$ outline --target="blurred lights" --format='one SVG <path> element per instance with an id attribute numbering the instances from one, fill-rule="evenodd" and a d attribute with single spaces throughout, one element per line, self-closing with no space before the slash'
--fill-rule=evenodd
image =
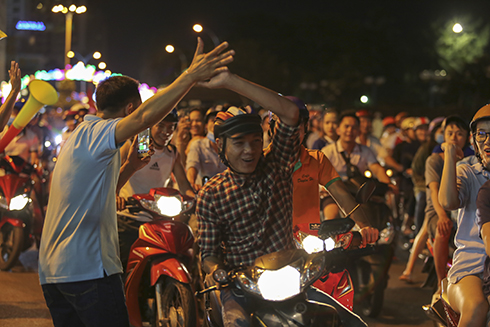
<path id="1" fill-rule="evenodd" d="M 97 51 L 93 53 L 93 58 L 96 59 L 100 59 L 101 57 L 101 53 L 98 51 Z"/>
<path id="2" fill-rule="evenodd" d="M 199 33 L 203 31 L 203 29 L 202 25 L 198 24 L 196 24 L 193 26 L 193 30 L 198 33 Z"/>
<path id="3" fill-rule="evenodd" d="M 454 33 L 458 33 L 457 34 L 462 32 L 463 30 L 463 28 L 461 24 L 457 23 L 455 24 L 454 24 L 452 29 Z"/>
<path id="4" fill-rule="evenodd" d="M 369 100 L 369 98 L 365 95 L 364 95 L 360 97 L 360 101 L 363 103 L 367 103 Z"/>
<path id="5" fill-rule="evenodd" d="M 98 64 L 98 68 L 102 70 L 106 69 L 107 67 L 106 63 L 105 62 L 101 62 Z"/>
<path id="6" fill-rule="evenodd" d="M 73 51 L 68 51 L 67 56 L 67 57 L 71 59 L 72 58 L 74 58 L 75 54 Z"/>
<path id="7" fill-rule="evenodd" d="M 167 45 L 165 48 L 165 50 L 169 53 L 173 53 L 175 50 L 174 46 L 170 45 Z"/>

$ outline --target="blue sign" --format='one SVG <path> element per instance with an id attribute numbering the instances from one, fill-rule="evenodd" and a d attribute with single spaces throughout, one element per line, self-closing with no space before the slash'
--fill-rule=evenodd
<path id="1" fill-rule="evenodd" d="M 26 30 L 39 31 L 43 31 L 47 28 L 46 27 L 43 22 L 27 21 L 18 21 L 16 25 L 16 29 L 19 30 Z"/>

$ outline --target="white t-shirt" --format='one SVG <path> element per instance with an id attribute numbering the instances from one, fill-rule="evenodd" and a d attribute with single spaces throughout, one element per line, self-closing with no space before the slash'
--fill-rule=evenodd
<path id="1" fill-rule="evenodd" d="M 155 153 L 153 154 L 149 163 L 144 167 L 134 173 L 126 184 L 121 189 L 119 195 L 120 196 L 126 199 L 135 194 L 147 194 L 151 188 L 162 187 L 166 186 L 171 174 L 177 157 L 177 153 L 175 149 L 171 147 L 165 147 L 164 149 L 160 150 L 155 149 Z"/>

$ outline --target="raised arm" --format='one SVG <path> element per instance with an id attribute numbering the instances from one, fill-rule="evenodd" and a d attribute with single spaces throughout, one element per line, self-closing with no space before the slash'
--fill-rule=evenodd
<path id="1" fill-rule="evenodd" d="M 120 143 L 158 122 L 168 114 L 194 85 L 197 82 L 206 80 L 222 72 L 227 71 L 226 65 L 233 61 L 234 50 L 222 53 L 228 46 L 228 43 L 224 42 L 207 54 L 203 54 L 203 42 L 199 37 L 196 51 L 190 67 L 175 80 L 174 82 L 164 89 L 158 92 L 129 115 L 121 120 L 117 125 L 115 134 L 116 142 Z"/>
<path id="2" fill-rule="evenodd" d="M 6 125 L 9 119 L 13 109 L 16 100 L 21 88 L 21 71 L 18 65 L 15 61 L 11 61 L 11 67 L 9 73 L 10 81 L 12 88 L 4 103 L 0 106 L 0 131 L 2 131 Z"/>
<path id="3" fill-rule="evenodd" d="M 283 123 L 290 126 L 297 126 L 299 117 L 299 109 L 293 102 L 286 98 L 271 90 L 242 78 L 226 71 L 218 75 L 217 75 L 208 82 L 199 84 L 211 88 L 226 88 L 252 100 L 257 103 L 263 108 L 271 111 L 276 114 Z"/>
<path id="4" fill-rule="evenodd" d="M 444 143 L 442 147 L 444 151 L 444 164 L 439 191 L 438 198 L 440 205 L 446 210 L 453 210 L 458 209 L 460 205 L 458 192 L 457 185 L 457 174 L 456 167 L 458 152 L 462 150 L 455 146 L 457 145 Z"/>

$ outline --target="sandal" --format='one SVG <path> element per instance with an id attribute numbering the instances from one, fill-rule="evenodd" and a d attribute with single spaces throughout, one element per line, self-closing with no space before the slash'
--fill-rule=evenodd
<path id="1" fill-rule="evenodd" d="M 409 284 L 412 284 L 413 282 L 413 280 L 410 274 L 403 274 L 399 276 L 399 280 L 404 281 Z"/>

